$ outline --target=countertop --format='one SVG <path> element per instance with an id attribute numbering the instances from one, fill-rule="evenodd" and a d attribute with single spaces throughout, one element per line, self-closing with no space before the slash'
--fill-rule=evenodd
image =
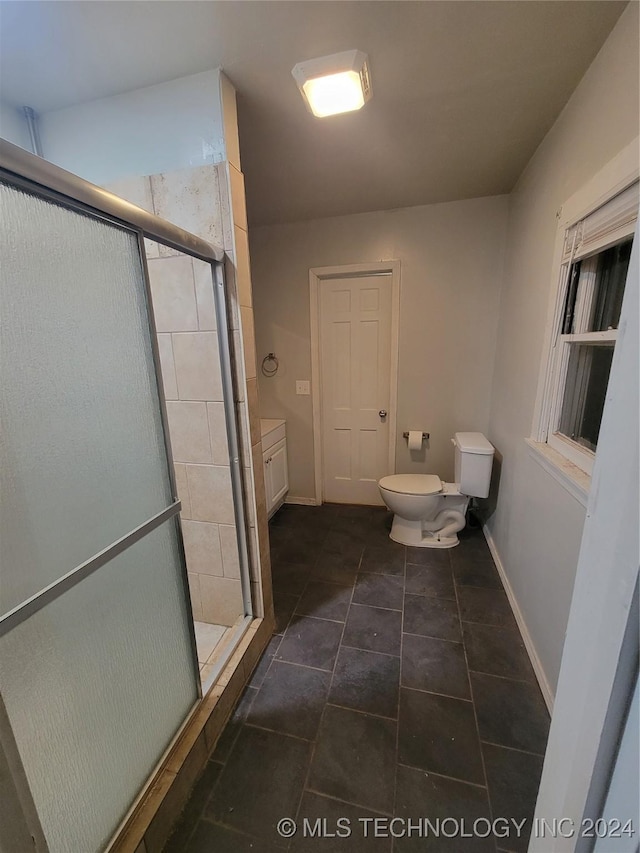
<path id="1" fill-rule="evenodd" d="M 261 431 L 261 436 L 262 438 L 269 433 L 274 430 L 281 426 L 285 425 L 285 419 L 260 419 Z"/>

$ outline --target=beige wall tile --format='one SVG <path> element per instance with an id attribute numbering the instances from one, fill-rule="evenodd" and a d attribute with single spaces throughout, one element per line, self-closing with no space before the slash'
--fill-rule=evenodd
<path id="1" fill-rule="evenodd" d="M 206 402 L 196 402 L 168 401 L 166 404 L 172 452 L 175 461 L 184 462 L 212 463 L 213 459 L 211 450 Z"/>
<path id="2" fill-rule="evenodd" d="M 219 195 L 218 172 L 214 164 L 197 167 L 151 176 L 151 186 L 154 208 L 156 214 L 218 246 L 222 246 L 223 238 Z"/>
<path id="3" fill-rule="evenodd" d="M 207 403 L 208 420 L 210 436 L 210 440 L 213 457 L 213 463 L 217 465 L 229 465 L 229 453 L 227 432 L 225 418 L 224 403 L 220 402 Z"/>
<path id="4" fill-rule="evenodd" d="M 110 183 L 104 187 L 116 195 L 149 212 L 153 213 L 153 206 L 150 179 L 148 176 L 122 178 Z M 145 238 L 145 252 L 147 260 L 159 257 L 159 246 L 157 242 Z"/>
<path id="5" fill-rule="evenodd" d="M 247 231 L 247 219 L 244 180 L 243 174 L 236 167 L 229 163 L 229 178 L 231 193 L 231 201 L 233 222 L 241 228 Z"/>
<path id="6" fill-rule="evenodd" d="M 223 239 L 223 246 L 226 252 L 232 251 L 233 245 L 233 226 L 231 212 L 230 189 L 227 162 L 217 163 L 220 203 L 220 211 L 222 223 Z"/>
<path id="7" fill-rule="evenodd" d="M 264 468 L 262 444 L 259 442 L 253 446 L 252 450 L 253 470 L 253 481 L 255 493 L 255 498 L 257 514 L 258 518 L 266 517 L 266 499 L 264 479 Z"/>
<path id="8" fill-rule="evenodd" d="M 245 364 L 245 374 L 247 379 L 256 377 L 256 358 L 255 339 L 253 315 L 252 309 L 247 307 L 241 307 L 242 337 L 243 337 Z"/>
<path id="9" fill-rule="evenodd" d="M 226 524 L 233 524 L 235 520 L 234 516 L 230 474 L 228 467 L 219 466 L 187 465 L 187 475 L 191 505 L 191 516 L 193 520 L 209 521 Z"/>
<path id="10" fill-rule="evenodd" d="M 216 322 L 216 316 L 214 298 L 214 288 L 212 276 L 212 269 L 211 265 L 198 259 L 193 259 L 193 266 L 198 319 L 198 328 L 202 331 L 210 330 L 215 331 L 217 327 Z"/>
<path id="11" fill-rule="evenodd" d="M 194 572 L 188 572 L 188 578 L 191 602 L 193 616 L 194 620 L 201 621 L 203 618 L 202 604 L 199 575 Z"/>
<path id="12" fill-rule="evenodd" d="M 240 328 L 240 306 L 236 284 L 236 272 L 233 252 L 229 252 L 225 258 L 225 290 L 228 312 L 228 327 L 235 330 Z"/>
<path id="13" fill-rule="evenodd" d="M 265 603 L 260 583 L 252 580 L 250 584 L 251 588 L 251 592 L 253 611 L 254 615 L 258 617 L 264 617 L 266 610 Z"/>
<path id="14" fill-rule="evenodd" d="M 157 335 L 158 346 L 163 387 L 166 400 L 176 400 L 178 396 L 172 345 L 171 334 L 167 333 L 162 333 Z"/>
<path id="15" fill-rule="evenodd" d="M 219 401 L 223 400 L 217 337 L 215 332 L 178 333 L 173 335 L 173 349 L 179 398 L 185 400 Z"/>
<path id="16" fill-rule="evenodd" d="M 244 486 L 246 499 L 245 503 L 247 522 L 250 527 L 254 527 L 256 522 L 255 509 L 255 504 L 253 474 L 251 464 L 249 464 L 243 468 L 244 474 Z"/>
<path id="17" fill-rule="evenodd" d="M 246 380 L 247 376 L 244 361 L 244 355 L 241 336 L 238 330 L 234 330 L 232 335 L 234 356 L 235 375 L 237 379 L 238 398 L 240 402 L 246 399 Z"/>
<path id="18" fill-rule="evenodd" d="M 271 585 L 271 568 L 270 551 L 269 530 L 266 512 L 259 516 L 257 525 L 260 555 L 261 574 L 261 578 L 264 584 Z"/>
<path id="19" fill-rule="evenodd" d="M 182 503 L 181 518 L 191 518 L 191 505 L 186 471 L 186 467 L 183 463 L 174 463 L 174 468 L 176 484 L 179 499 Z"/>
<path id="20" fill-rule="evenodd" d="M 219 530 L 220 542 L 222 554 L 223 572 L 225 577 L 231 578 L 240 579 L 240 571 L 236 527 L 232 525 L 220 525 Z"/>
<path id="21" fill-rule="evenodd" d="M 257 379 L 253 378 L 247 380 L 246 384 L 247 392 L 247 401 L 249 422 L 251 441 L 252 446 L 261 441 L 260 413 L 258 391 L 258 386 Z"/>
<path id="22" fill-rule="evenodd" d="M 154 316 L 157 332 L 194 331 L 198 329 L 198 321 L 191 259 L 185 256 L 154 259 L 148 262 Z"/>
<path id="23" fill-rule="evenodd" d="M 238 407 L 239 423 L 240 430 L 239 437 L 241 455 L 245 466 L 250 465 L 251 453 L 251 438 L 249 432 L 249 419 L 247 403 L 239 403 Z"/>
<path id="24" fill-rule="evenodd" d="M 235 244 L 234 251 L 238 297 L 241 306 L 252 307 L 252 300 L 249 247 L 247 232 L 236 225 L 234 229 Z"/>
<path id="25" fill-rule="evenodd" d="M 218 525 L 214 523 L 185 520 L 182 524 L 182 528 L 188 572 L 203 575 L 211 575 L 222 576 L 224 572 Z"/>
<path id="26" fill-rule="evenodd" d="M 241 585 L 239 580 L 201 575 L 200 579 L 203 610 L 203 618 L 207 621 L 229 626 L 233 625 L 236 620 L 243 613 L 243 605 Z"/>
<path id="27" fill-rule="evenodd" d="M 249 529 L 248 538 L 250 569 L 250 579 L 253 581 L 261 581 L 262 577 L 258 536 L 258 532 L 256 526 L 251 526 Z"/>
<path id="28" fill-rule="evenodd" d="M 221 73 L 220 80 L 223 121 L 223 126 L 227 159 L 238 169 L 240 169 L 240 156 L 236 96 L 235 89 L 226 76 Z"/>

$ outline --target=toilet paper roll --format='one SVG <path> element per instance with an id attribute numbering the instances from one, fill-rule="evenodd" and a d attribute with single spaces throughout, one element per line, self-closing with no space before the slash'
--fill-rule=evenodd
<path id="1" fill-rule="evenodd" d="M 423 435 L 422 431 L 410 430 L 408 438 L 408 446 L 410 451 L 418 450 L 422 450 Z"/>

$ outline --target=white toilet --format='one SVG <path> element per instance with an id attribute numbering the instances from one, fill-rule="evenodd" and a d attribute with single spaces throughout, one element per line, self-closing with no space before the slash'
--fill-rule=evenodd
<path id="1" fill-rule="evenodd" d="M 421 547 L 444 548 L 454 547 L 459 542 L 457 533 L 464 528 L 466 511 L 471 497 L 488 497 L 494 448 L 483 434 L 475 432 L 458 432 L 452 441 L 455 447 L 455 483 L 443 483 L 436 474 L 397 474 L 384 477 L 378 483 L 381 495 L 386 505 L 394 514 L 390 538 L 402 544 Z"/>

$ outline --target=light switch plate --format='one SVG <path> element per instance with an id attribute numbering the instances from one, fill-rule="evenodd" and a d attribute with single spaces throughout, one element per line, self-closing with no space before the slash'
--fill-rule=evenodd
<path id="1" fill-rule="evenodd" d="M 296 395 L 310 395 L 310 380 L 296 380 Z"/>

